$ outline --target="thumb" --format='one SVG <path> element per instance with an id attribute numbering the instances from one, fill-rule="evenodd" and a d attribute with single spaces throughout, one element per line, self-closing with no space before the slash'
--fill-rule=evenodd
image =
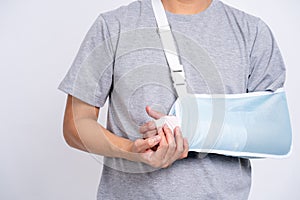
<path id="1" fill-rule="evenodd" d="M 139 139 L 135 141 L 135 148 L 138 153 L 142 153 L 154 147 L 160 142 L 161 138 L 161 136 L 159 135 L 157 135 L 150 138 L 144 139 Z"/>
<path id="2" fill-rule="evenodd" d="M 150 106 L 146 106 L 146 111 L 149 116 L 157 120 L 158 119 L 159 119 L 164 116 L 166 115 L 164 114 L 154 110 L 152 110 Z"/>

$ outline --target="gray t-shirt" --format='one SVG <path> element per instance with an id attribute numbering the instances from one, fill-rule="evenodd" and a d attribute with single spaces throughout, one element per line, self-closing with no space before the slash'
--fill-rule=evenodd
<path id="1" fill-rule="evenodd" d="M 141 137 L 138 131 L 139 126 L 152 119 L 148 116 L 145 110 L 146 105 L 150 105 L 154 109 L 167 114 L 177 97 L 170 78 L 170 74 L 156 27 L 156 23 L 151 4 L 151 0 L 140 0 L 99 15 L 87 34 L 69 71 L 60 85 L 59 89 L 80 99 L 93 106 L 102 107 L 109 95 L 109 106 L 107 124 L 107 129 L 117 135 L 133 140 Z M 269 90 L 273 91 L 283 86 L 285 79 L 285 66 L 279 50 L 270 29 L 262 20 L 227 5 L 218 0 L 213 0 L 210 6 L 203 12 L 192 15 L 186 15 L 174 14 L 166 11 L 177 45 L 181 62 L 184 66 L 189 93 L 240 93 Z M 105 162 L 98 191 L 98 199 L 231 199 L 247 199 L 251 184 L 251 168 L 249 160 L 213 154 L 196 158 L 191 157 L 176 161 L 173 165 L 166 169 L 155 170 L 147 165 L 116 158 L 105 158 Z"/>

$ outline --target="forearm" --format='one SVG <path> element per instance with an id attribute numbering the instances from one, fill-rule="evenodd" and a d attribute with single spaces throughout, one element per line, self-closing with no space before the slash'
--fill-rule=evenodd
<path id="1" fill-rule="evenodd" d="M 187 142 L 184 146 L 183 144 L 181 133 L 178 133 L 176 140 L 178 144 L 175 144 L 175 139 L 173 134 L 170 134 L 171 131 L 161 129 L 159 134 L 145 139 L 140 138 L 133 141 L 118 136 L 112 133 L 99 124 L 97 121 L 100 109 L 90 105 L 78 99 L 71 96 L 68 96 L 64 118 L 63 131 L 66 142 L 72 147 L 91 153 L 101 155 L 108 157 L 123 158 L 131 161 L 144 163 L 156 168 L 167 166 L 179 158 L 178 155 L 181 154 L 183 149 L 188 150 Z M 172 144 L 169 151 L 168 141 Z M 156 151 L 152 150 L 152 148 L 158 146 Z M 167 139 L 164 130 L 168 133 Z"/>
<path id="2" fill-rule="evenodd" d="M 129 160 L 136 161 L 135 154 L 131 152 L 132 146 L 132 142 L 128 139 L 120 137 L 112 133 L 99 124 L 96 120 L 88 118 L 84 118 L 82 119 L 78 119 L 74 121 L 74 125 L 64 130 L 64 133 L 67 143 L 71 146 L 77 149 L 95 154 L 111 157 L 124 158 Z"/>

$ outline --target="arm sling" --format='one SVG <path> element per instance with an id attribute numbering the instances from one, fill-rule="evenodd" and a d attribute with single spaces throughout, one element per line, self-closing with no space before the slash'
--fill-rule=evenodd
<path id="1" fill-rule="evenodd" d="M 238 94 L 191 94 L 187 92 L 187 85 L 185 79 L 185 73 L 177 52 L 175 41 L 161 0 L 152 0 L 152 5 L 158 28 L 158 31 L 169 68 L 174 87 L 178 96 L 169 113 L 170 116 L 167 116 L 155 121 L 157 128 L 163 124 L 168 124 L 172 129 L 176 125 L 180 125 L 184 137 L 188 138 L 189 146 L 189 151 L 194 151 L 204 153 L 213 153 L 231 156 L 251 158 L 260 158 L 271 157 L 275 158 L 284 157 L 290 153 L 292 142 L 292 133 L 285 91 L 281 88 L 274 92 L 254 92 Z"/>

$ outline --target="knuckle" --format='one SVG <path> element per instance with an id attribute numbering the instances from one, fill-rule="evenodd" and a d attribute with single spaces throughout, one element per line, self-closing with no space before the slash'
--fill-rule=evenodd
<path id="1" fill-rule="evenodd" d="M 156 160 L 158 159 L 156 159 L 151 158 L 147 160 L 147 163 L 152 167 L 157 168 L 161 168 L 161 163 Z"/>
<path id="2" fill-rule="evenodd" d="M 176 126 L 174 129 L 174 132 L 178 133 L 176 134 L 181 134 L 181 130 L 180 127 Z"/>
<path id="3" fill-rule="evenodd" d="M 171 161 L 169 162 L 168 162 L 161 166 L 163 167 L 160 168 L 165 168 L 163 169 L 168 168 L 172 165 L 173 162 Z"/>
<path id="4" fill-rule="evenodd" d="M 185 159 L 188 155 L 188 151 L 187 151 L 183 154 L 183 155 Z"/>
<path id="5" fill-rule="evenodd" d="M 154 163 L 153 162 L 151 166 L 155 168 L 161 168 L 161 165 L 159 163 L 155 162 Z"/>
<path id="6" fill-rule="evenodd" d="M 181 133 L 182 132 L 176 132 L 175 134 L 177 138 L 183 139 L 183 137 Z"/>
<path id="7" fill-rule="evenodd" d="M 187 152 L 186 154 L 183 155 L 183 158 L 187 158 L 188 156 Z"/>
<path id="8" fill-rule="evenodd" d="M 169 167 L 169 165 L 167 164 L 163 165 L 162 164 L 161 168 L 165 168 L 164 169 Z"/>
<path id="9" fill-rule="evenodd" d="M 169 127 L 166 127 L 166 131 L 168 134 L 172 134 L 173 136 L 172 131 Z"/>
<path id="10" fill-rule="evenodd" d="M 185 154 L 181 154 L 180 159 L 183 159 L 187 157 L 187 154 L 183 153 Z"/>

